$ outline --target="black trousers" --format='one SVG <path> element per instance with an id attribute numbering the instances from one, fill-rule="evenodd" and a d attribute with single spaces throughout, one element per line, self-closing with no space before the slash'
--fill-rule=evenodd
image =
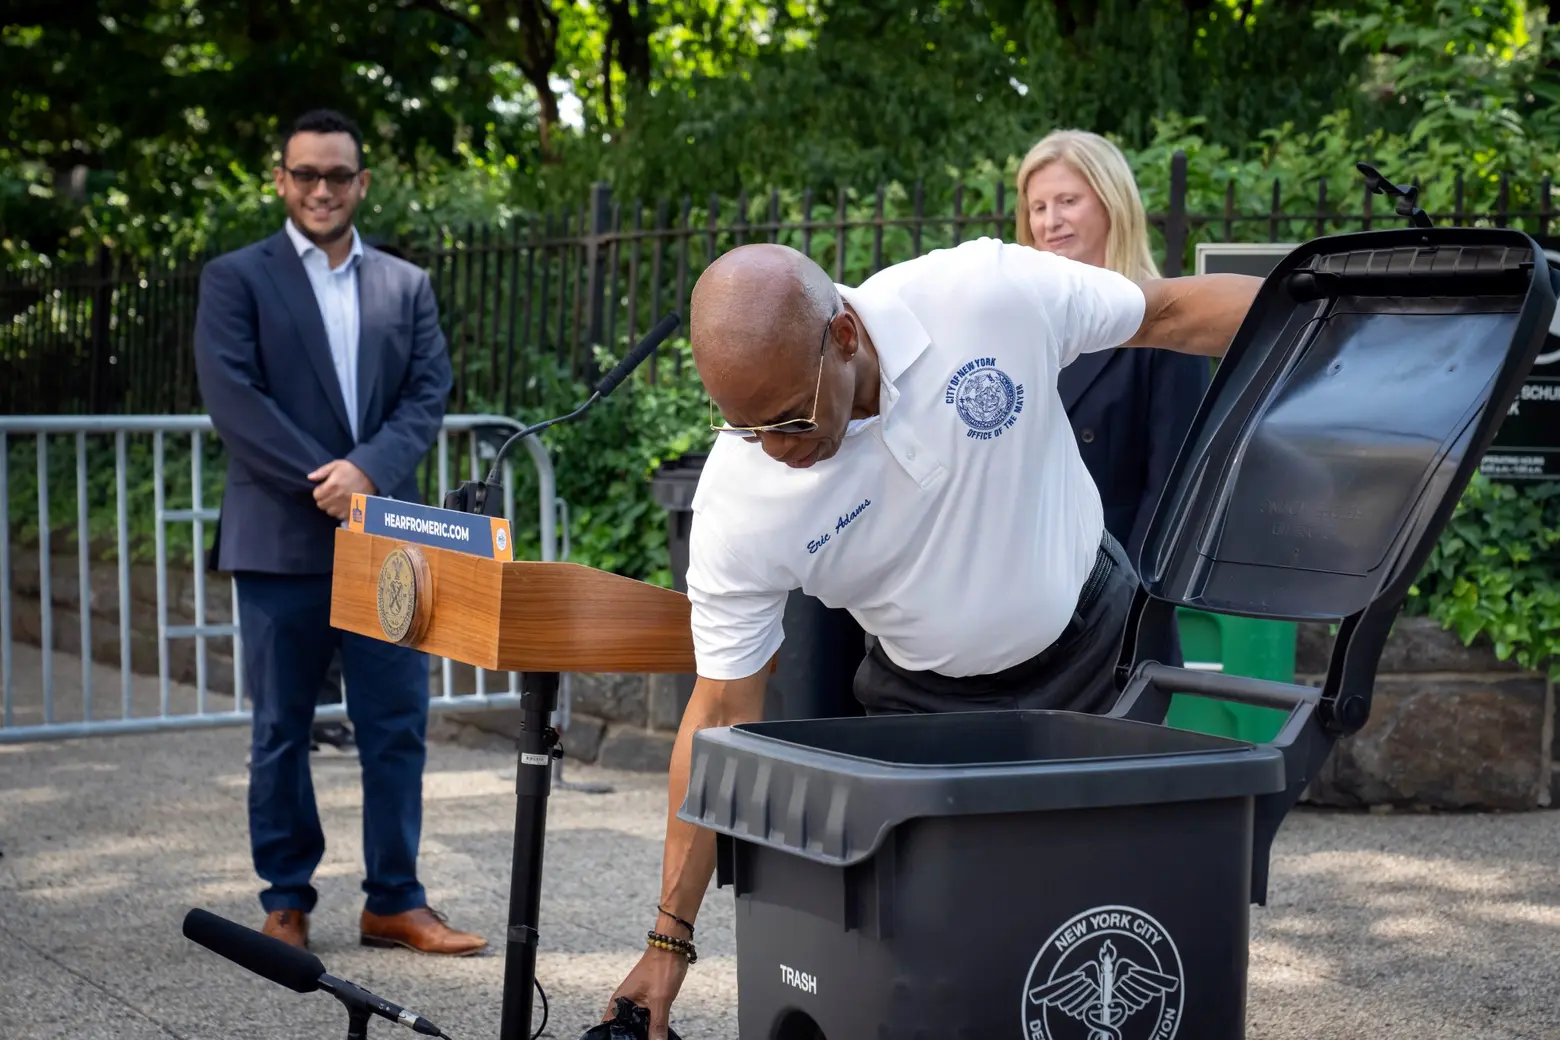
<path id="1" fill-rule="evenodd" d="M 1093 571 L 1071 624 L 1055 642 L 1032 658 L 997 673 L 953 678 L 931 671 L 906 671 L 889 660 L 874 637 L 868 637 L 868 652 L 855 674 L 854 693 L 869 715 L 1017 709 L 1051 709 L 1100 714 L 1114 706 L 1118 695 L 1114 672 L 1137 579 L 1135 571 L 1121 545 L 1106 532 Z"/>

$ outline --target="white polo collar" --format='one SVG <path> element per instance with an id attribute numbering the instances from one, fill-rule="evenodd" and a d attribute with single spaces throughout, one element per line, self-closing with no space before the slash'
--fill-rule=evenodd
<path id="1" fill-rule="evenodd" d="M 893 292 L 874 292 L 837 284 L 837 291 L 859 316 L 877 353 L 880 370 L 879 415 L 863 420 L 851 420 L 847 433 L 856 433 L 881 419 L 888 426 L 888 418 L 901 395 L 896 381 L 930 346 L 930 337 L 910 308 Z"/>
<path id="2" fill-rule="evenodd" d="M 893 293 L 864 291 L 860 288 L 836 285 L 841 297 L 854 309 L 865 325 L 878 356 L 884 382 L 893 383 L 930 345 L 930 337 L 909 307 Z"/>

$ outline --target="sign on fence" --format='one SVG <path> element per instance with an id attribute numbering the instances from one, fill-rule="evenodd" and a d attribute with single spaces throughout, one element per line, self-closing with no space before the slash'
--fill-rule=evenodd
<path id="1" fill-rule="evenodd" d="M 1557 326 L 1552 326 L 1548 345 L 1539 357 L 1481 464 L 1480 472 L 1490 479 L 1507 482 L 1560 480 L 1560 337 L 1556 336 Z M 1283 257 L 1297 247 L 1297 243 L 1199 243 L 1196 248 L 1196 273 L 1233 273 L 1266 277 Z M 1560 266 L 1560 237 L 1536 237 L 1552 264 Z"/>
<path id="2" fill-rule="evenodd" d="M 1543 352 L 1538 357 L 1481 465 L 1481 472 L 1492 479 L 1507 481 L 1543 481 L 1560 479 L 1560 339 L 1556 335 L 1556 325 L 1551 323 L 1550 334 Z M 1560 265 L 1560 237 L 1535 237 L 1552 265 Z"/>
<path id="3" fill-rule="evenodd" d="M 1298 243 L 1198 243 L 1196 247 L 1195 270 L 1197 274 L 1239 274 L 1265 278 L 1282 258 L 1298 247 Z"/>

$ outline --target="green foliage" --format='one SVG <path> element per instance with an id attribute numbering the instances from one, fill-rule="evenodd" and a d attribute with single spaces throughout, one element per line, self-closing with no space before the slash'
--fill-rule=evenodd
<path id="1" fill-rule="evenodd" d="M 515 93 L 512 70 L 472 45 L 465 27 L 428 4 L 256 4 L 235 0 L 98 0 L 69 4 L 22 0 L 8 5 L 6 27 L 0 33 L 0 94 L 10 102 L 0 125 L 0 247 L 19 256 L 86 251 L 108 229 L 129 245 L 144 236 L 157 241 L 206 209 L 207 196 L 233 171 L 269 171 L 286 119 L 324 102 L 355 114 L 368 135 L 372 165 L 419 161 L 426 153 L 455 160 L 463 143 L 484 151 L 493 146 L 531 163 L 535 140 L 527 104 L 506 106 L 507 119 L 490 110 L 495 95 Z M 82 172 L 80 199 L 71 197 L 71 177 Z M 82 210 L 98 212 L 97 220 L 73 221 Z M 123 218 L 103 228 L 104 210 Z"/>
<path id="2" fill-rule="evenodd" d="M 1547 670 L 1551 678 L 1560 678 L 1560 484 L 1524 485 L 1498 484 L 1476 475 L 1412 590 L 1404 612 L 1428 615 L 1469 643 L 1480 637 L 1489 640 L 1499 660 L 1514 658 L 1522 667 Z"/>
<path id="3" fill-rule="evenodd" d="M 1057 126 L 1081 126 L 1113 134 L 1131 147 L 1148 143 L 1156 120 L 1197 112 L 1210 139 L 1235 149 L 1284 119 L 1305 124 L 1336 108 L 1363 105 L 1350 92 L 1351 63 L 1336 60 L 1338 30 L 1311 28 L 1308 5 L 1195 3 L 1184 0 L 1106 0 L 1088 4 L 894 0 L 870 5 L 839 3 L 775 10 L 764 38 L 740 59 L 708 65 L 665 63 L 662 81 L 611 143 L 599 147 L 599 175 L 624 196 L 734 194 L 742 187 L 805 188 L 921 179 L 940 189 L 951 167 L 967 173 L 983 162 L 1003 162 Z"/>
<path id="4" fill-rule="evenodd" d="M 1058 124 L 1090 126 L 1142 146 L 1158 119 L 1199 112 L 1209 139 L 1236 150 L 1266 127 L 1287 119 L 1303 125 L 1349 101 L 1347 86 L 1359 58 L 1333 59 L 1337 27 L 1305 32 L 1306 4 L 1225 0 L 1105 0 L 1089 4 L 896 0 L 873 4 L 687 0 L 606 0 L 598 5 L 529 0 L 269 7 L 236 0 L 54 3 L 23 0 L 0 35 L 0 93 L 12 101 L 0 137 L 0 249 L 10 263 L 87 253 L 102 240 L 140 251 L 184 246 L 193 229 L 222 227 L 235 196 L 258 197 L 255 180 L 268 178 L 283 120 L 323 99 L 359 117 L 368 137 L 369 163 L 382 177 L 409 166 L 421 180 L 459 181 L 458 170 L 477 164 L 509 170 L 497 194 L 508 205 L 529 209 L 583 196 L 591 182 L 606 181 L 623 196 L 733 194 L 743 185 L 790 188 L 945 178 L 945 169 L 1002 161 Z M 1334 0 L 1350 13 L 1366 0 Z"/>
<path id="5" fill-rule="evenodd" d="M 1127 149 L 1149 211 L 1162 213 L 1169 207 L 1167 170 L 1174 152 L 1185 151 L 1188 162 L 1187 210 L 1194 214 L 1229 214 L 1231 219 L 1194 222 L 1184 261 L 1190 264 L 1198 240 L 1292 241 L 1359 228 L 1368 204 L 1375 226 L 1403 226 L 1386 199 L 1368 196 L 1355 163 L 1368 161 L 1397 183 L 1418 182 L 1421 206 L 1438 222 L 1489 223 L 1464 216 L 1504 209 L 1515 214 L 1509 225 L 1536 232 L 1544 179 L 1560 167 L 1560 108 L 1547 100 L 1560 95 L 1553 69 L 1560 66 L 1560 29 L 1546 25 L 1542 13 L 1509 3 L 1475 7 L 1452 0 L 1365 0 L 1360 6 L 1317 11 L 1317 23 L 1341 30 L 1339 49 L 1347 55 L 1363 52 L 1370 55 L 1354 85 L 1374 105 L 1343 107 L 1317 118 L 1310 128 L 1290 121 L 1266 129 L 1245 147 L 1232 148 L 1207 132 L 1208 119 L 1173 116 L 1154 120 L 1154 133 L 1145 147 Z M 1272 222 L 1274 209 L 1300 219 Z M 1407 126 L 1392 113 L 1413 113 Z"/>
<path id="6" fill-rule="evenodd" d="M 1026 130 L 1035 137 L 1053 125 L 1078 126 L 1112 134 L 1128 147 L 1143 147 L 1154 137 L 1156 121 L 1195 113 L 1209 139 L 1229 147 L 1242 148 L 1264 129 L 1290 122 L 1305 126 L 1332 110 L 1361 108 L 1365 101 L 1349 94 L 1353 64 L 1336 60 L 1339 29 L 1314 25 L 1309 3 L 1274 2 L 1142 2 L 1138 0 L 1101 0 L 1091 3 L 1013 3 L 1024 62 L 1018 75 L 1029 88 L 1025 98 Z M 1353 0 L 1336 0 L 1332 5 L 1350 13 L 1359 5 Z"/>
<path id="7" fill-rule="evenodd" d="M 1397 141 L 1408 154 L 1423 156 L 1421 174 L 1437 172 L 1451 160 L 1466 164 L 1465 172 L 1492 186 L 1503 171 L 1528 182 L 1553 172 L 1560 112 L 1552 102 L 1560 97 L 1560 81 L 1553 71 L 1560 60 L 1560 32 L 1546 22 L 1547 7 L 1503 0 L 1474 5 L 1458 0 L 1368 0 L 1355 11 L 1324 10 L 1317 13 L 1317 24 L 1344 29 L 1340 53 L 1367 58 L 1357 77 L 1359 90 L 1381 103 L 1372 112 L 1395 107 L 1413 112 L 1413 122 Z M 1378 116 L 1365 127 L 1378 130 L 1384 125 Z"/>

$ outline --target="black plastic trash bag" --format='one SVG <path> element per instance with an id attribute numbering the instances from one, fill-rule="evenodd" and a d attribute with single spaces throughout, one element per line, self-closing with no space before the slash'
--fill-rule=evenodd
<path id="1" fill-rule="evenodd" d="M 585 1032 L 579 1040 L 649 1040 L 650 1014 L 648 1009 L 636 1005 L 628 998 L 618 997 L 613 1019 L 596 1025 Z M 668 1040 L 682 1040 L 675 1030 L 668 1027 Z"/>

